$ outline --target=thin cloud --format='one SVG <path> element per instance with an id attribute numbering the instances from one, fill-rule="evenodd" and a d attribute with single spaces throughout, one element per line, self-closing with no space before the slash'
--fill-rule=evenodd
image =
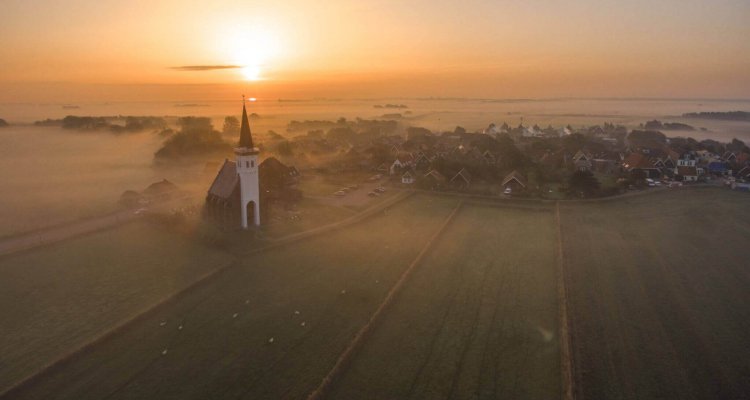
<path id="1" fill-rule="evenodd" d="M 170 69 L 181 71 L 207 71 L 229 69 L 235 69 L 242 68 L 241 66 L 233 65 L 193 65 L 191 66 L 182 66 L 170 67 Z"/>

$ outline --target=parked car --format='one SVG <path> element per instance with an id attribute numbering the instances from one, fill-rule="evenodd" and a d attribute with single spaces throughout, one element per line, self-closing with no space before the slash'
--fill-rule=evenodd
<path id="1" fill-rule="evenodd" d="M 508 187 L 504 190 L 503 194 L 504 193 L 506 195 L 510 195 L 512 192 L 512 188 Z"/>
<path id="2" fill-rule="evenodd" d="M 369 192 L 368 195 L 370 197 L 375 197 L 379 196 L 379 193 L 373 192 Z"/>
<path id="3" fill-rule="evenodd" d="M 342 197 L 346 195 L 346 192 L 341 190 L 334 193 L 334 195 L 338 197 Z"/>
<path id="4" fill-rule="evenodd" d="M 382 187 L 379 187 L 373 190 L 379 193 L 383 193 L 387 190 L 385 188 L 381 186 Z"/>

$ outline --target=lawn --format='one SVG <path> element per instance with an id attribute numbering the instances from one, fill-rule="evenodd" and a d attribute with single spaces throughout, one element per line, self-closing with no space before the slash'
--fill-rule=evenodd
<path id="1" fill-rule="evenodd" d="M 573 336 L 573 353 L 579 399 L 616 399 L 671 398 L 690 399 L 747 398 L 750 388 L 750 262 L 747 255 L 750 244 L 750 216 L 747 212 L 750 199 L 747 195 L 719 189 L 695 189 L 659 193 L 604 202 L 561 207 L 562 224 Z"/>
<path id="2" fill-rule="evenodd" d="M 125 332 L 103 343 L 16 396 L 20 398 L 160 398 L 301 398 L 314 389 L 356 332 L 367 320 L 389 289 L 452 210 L 458 200 L 417 196 L 389 208 L 386 213 L 345 229 L 248 257 L 210 282 L 162 309 L 156 314 L 135 324 Z"/>
<path id="3" fill-rule="evenodd" d="M 147 224 L 135 223 L 74 239 L 47 247 L 0 258 L 0 338 L 0 392 L 49 363 L 107 331 L 114 326 L 138 314 L 153 304 L 188 285 L 204 274 L 229 263 L 232 259 L 224 254 L 190 242 L 184 238 L 167 233 Z"/>
<path id="4" fill-rule="evenodd" d="M 375 398 L 390 399 L 419 398 L 509 398 L 542 399 L 560 398 L 560 380 L 554 243 L 556 239 L 553 216 L 550 211 L 532 211 L 465 205 L 419 267 L 394 305 L 374 331 L 348 370 L 334 387 L 333 399 Z"/>

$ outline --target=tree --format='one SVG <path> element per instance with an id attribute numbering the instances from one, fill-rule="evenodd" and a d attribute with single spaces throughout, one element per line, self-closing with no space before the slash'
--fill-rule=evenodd
<path id="1" fill-rule="evenodd" d="M 232 116 L 227 116 L 224 120 L 223 130 L 222 130 L 224 134 L 234 135 L 238 133 L 240 129 L 240 125 L 239 121 L 236 117 Z"/>
<path id="2" fill-rule="evenodd" d="M 457 135 L 462 135 L 466 134 L 466 129 L 460 126 L 456 126 L 454 130 L 454 134 Z"/>
<path id="3" fill-rule="evenodd" d="M 293 155 L 293 148 L 290 142 L 286 140 L 281 140 L 276 146 L 276 151 L 279 155 L 284 156 L 289 156 Z"/>
<path id="4" fill-rule="evenodd" d="M 568 186 L 571 193 L 579 195 L 583 197 L 587 197 L 592 195 L 599 189 L 600 185 L 599 181 L 596 178 L 590 171 L 576 171 L 571 176 L 568 183 Z"/>

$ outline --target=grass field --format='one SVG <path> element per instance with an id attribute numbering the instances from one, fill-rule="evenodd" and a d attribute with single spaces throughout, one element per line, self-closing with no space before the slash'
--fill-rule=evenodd
<path id="1" fill-rule="evenodd" d="M 460 197 L 415 195 L 371 218 L 306 240 L 241 258 L 218 276 L 13 394 L 13 398 L 107 399 L 142 398 L 176 399 L 197 398 L 299 399 L 314 390 L 389 291 L 457 205 Z M 750 391 L 750 351 L 747 346 L 750 329 L 749 196 L 720 189 L 684 189 L 602 201 L 560 203 L 563 255 L 577 399 L 679 398 L 684 399 L 745 398 Z M 552 203 L 534 206 L 518 201 L 505 201 L 497 206 L 466 202 L 401 289 L 332 387 L 330 399 L 473 398 L 560 399 L 562 382 L 557 293 L 557 229 Z M 0 311 L 0 326 L 14 334 L 2 336 L 0 374 L 6 386 L 97 333 L 225 261 L 227 256 L 133 224 L 131 233 L 106 232 L 0 260 L 0 290 L 0 302 L 18 306 Z"/>
<path id="2" fill-rule="evenodd" d="M 114 230 L 109 230 L 28 252 L 0 258 L 0 350 L 0 393 L 13 383 L 105 332 L 115 325 L 135 316 L 154 303 L 185 287 L 202 275 L 231 261 L 231 257 L 145 224 L 133 223 Z"/>
<path id="3" fill-rule="evenodd" d="M 119 335 L 92 350 L 16 397 L 21 398 L 210 398 L 302 398 L 317 385 L 354 334 L 370 316 L 388 290 L 457 203 L 456 199 L 432 199 L 418 196 L 390 208 L 383 216 L 370 219 L 349 228 L 305 241 L 288 248 L 281 248 L 249 257 L 211 282 Z"/>
<path id="4" fill-rule="evenodd" d="M 548 399 L 559 397 L 560 386 L 555 265 L 553 215 L 548 211 L 525 211 L 465 205 L 446 232 L 434 245 L 434 249 L 415 273 L 405 291 L 337 385 L 331 398 L 342 399 L 376 398 L 381 399 L 505 398 Z"/>
<path id="5" fill-rule="evenodd" d="M 716 189 L 701 189 L 657 194 L 607 202 L 562 207 L 561 214 L 572 324 L 574 365 L 577 372 L 578 399 L 640 399 L 649 398 L 710 399 L 737 399 L 750 397 L 750 260 L 748 250 L 750 246 L 750 198 L 745 194 Z"/>

